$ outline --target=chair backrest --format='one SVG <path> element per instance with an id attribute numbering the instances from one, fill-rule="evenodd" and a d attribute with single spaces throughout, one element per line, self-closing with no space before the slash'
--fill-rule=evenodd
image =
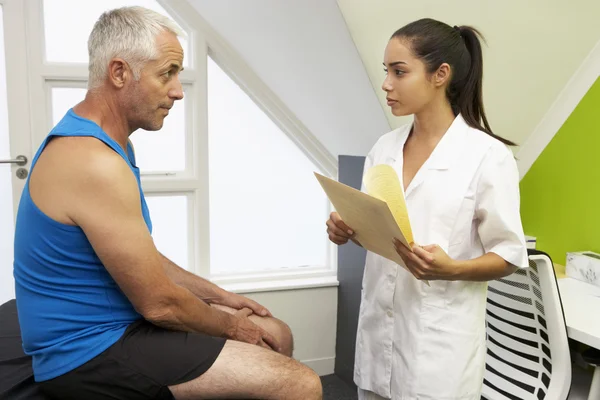
<path id="1" fill-rule="evenodd" d="M 529 250 L 529 268 L 522 269 L 505 278 L 489 282 L 486 319 L 487 343 L 486 368 L 481 399 L 494 400 L 562 400 L 567 399 L 571 384 L 571 362 L 564 316 L 553 265 L 549 256 L 543 252 Z"/>

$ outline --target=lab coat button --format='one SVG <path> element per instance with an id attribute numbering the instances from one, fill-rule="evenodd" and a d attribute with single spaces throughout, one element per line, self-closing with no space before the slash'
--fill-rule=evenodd
<path id="1" fill-rule="evenodd" d="M 392 318 L 393 316 L 393 312 L 392 310 L 388 310 L 387 313 L 388 317 Z"/>

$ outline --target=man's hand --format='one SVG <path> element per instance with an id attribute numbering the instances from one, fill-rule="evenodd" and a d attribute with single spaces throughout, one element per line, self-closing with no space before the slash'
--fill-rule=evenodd
<path id="1" fill-rule="evenodd" d="M 457 263 L 445 253 L 443 249 L 437 245 L 420 246 L 416 244 L 412 244 L 412 250 L 408 248 L 397 239 L 394 242 L 397 253 L 401 256 L 410 272 L 419 280 L 456 280 L 460 272 Z"/>
<path id="2" fill-rule="evenodd" d="M 255 324 L 248 318 L 253 312 L 248 308 L 243 308 L 235 313 L 234 316 L 236 320 L 236 323 L 233 327 L 232 331 L 227 334 L 228 338 L 234 340 L 252 344 L 255 344 L 265 348 L 274 350 L 281 353 L 281 349 L 280 345 L 274 337 L 266 331 Z"/>
<path id="3" fill-rule="evenodd" d="M 239 310 L 246 308 L 251 310 L 251 312 L 259 316 L 266 317 L 272 317 L 272 315 L 268 309 L 256 302 L 250 299 L 240 295 L 231 292 L 227 292 L 222 298 L 213 302 L 214 304 L 218 304 L 230 307 Z"/>

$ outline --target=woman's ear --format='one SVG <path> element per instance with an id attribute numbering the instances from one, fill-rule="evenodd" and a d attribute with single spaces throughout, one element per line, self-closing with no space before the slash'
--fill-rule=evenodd
<path id="1" fill-rule="evenodd" d="M 433 82 L 437 88 L 445 85 L 450 79 L 451 74 L 451 70 L 450 65 L 446 63 L 442 63 L 435 73 L 434 72 Z"/>

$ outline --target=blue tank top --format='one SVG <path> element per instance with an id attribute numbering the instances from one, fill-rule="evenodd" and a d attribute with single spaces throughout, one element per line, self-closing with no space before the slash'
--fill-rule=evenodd
<path id="1" fill-rule="evenodd" d="M 28 179 L 22 194 L 16 219 L 14 248 L 14 272 L 16 297 L 24 351 L 32 356 L 35 381 L 45 381 L 64 374 L 85 363 L 101 353 L 117 341 L 131 323 L 142 318 L 119 288 L 99 259 L 83 231 L 80 227 L 60 223 L 47 216 L 35 205 L 30 196 Z M 38 158 L 51 138 L 62 136 L 96 137 L 123 157 L 136 177 L 140 193 L 143 216 L 150 233 L 153 229 L 141 186 L 139 170 L 136 166 L 132 147 L 128 144 L 127 153 L 95 123 L 78 116 L 71 109 L 50 133 L 38 150 L 31 164 L 32 171 Z"/>

